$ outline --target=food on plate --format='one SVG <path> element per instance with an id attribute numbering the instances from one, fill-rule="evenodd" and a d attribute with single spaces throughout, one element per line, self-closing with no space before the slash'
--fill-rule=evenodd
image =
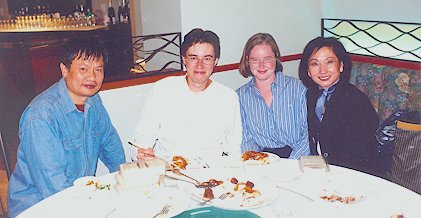
<path id="1" fill-rule="evenodd" d="M 354 203 L 356 201 L 356 197 L 351 196 L 347 196 L 343 197 L 338 195 L 333 194 L 331 195 L 324 195 L 319 197 L 322 199 L 331 202 L 340 202 L 346 204 Z"/>
<path id="2" fill-rule="evenodd" d="M 170 163 L 170 167 L 172 167 L 174 169 L 181 169 L 185 170 L 187 165 L 188 165 L 188 161 L 184 157 L 180 156 L 175 156 L 172 158 L 172 162 Z"/>
<path id="3" fill-rule="evenodd" d="M 115 177 L 117 184 L 117 190 L 134 188 L 137 187 L 142 187 L 154 185 L 159 185 L 159 181 L 160 177 L 165 171 L 166 162 L 159 158 L 154 159 L 140 160 L 139 161 L 122 164 L 120 165 L 119 170 Z"/>
<path id="4" fill-rule="evenodd" d="M 217 186 L 223 184 L 223 181 L 221 181 L 214 179 L 210 179 L 209 182 L 212 186 Z"/>
<path id="5" fill-rule="evenodd" d="M 194 197 L 199 199 L 201 201 L 205 201 L 209 203 L 214 206 L 223 206 L 229 208 L 241 209 L 242 208 L 252 208 L 257 207 L 268 202 L 268 201 L 274 193 L 270 193 L 266 191 L 262 192 L 259 187 L 262 187 L 262 190 L 266 190 L 266 187 L 259 186 L 252 180 L 243 180 L 238 177 L 226 177 L 220 181 L 222 184 L 214 187 L 209 187 L 204 190 L 202 189 L 191 189 L 186 187 L 186 191 L 191 193 Z"/>
<path id="6" fill-rule="evenodd" d="M 97 182 L 96 185 L 96 189 L 99 190 L 111 190 L 111 185 L 109 184 L 104 185 Z"/>
<path id="7" fill-rule="evenodd" d="M 220 181 L 215 179 L 211 179 L 208 181 L 203 182 L 199 185 L 213 187 L 218 186 L 224 183 L 222 182 L 224 181 Z"/>
<path id="8" fill-rule="evenodd" d="M 86 186 L 95 186 L 95 190 L 110 190 L 111 188 L 110 189 L 111 185 L 109 184 L 105 184 L 105 185 L 100 183 L 100 182 L 92 180 L 88 180 L 85 185 Z"/>
<path id="9" fill-rule="evenodd" d="M 390 217 L 391 218 L 404 218 L 406 217 L 402 214 L 395 214 Z"/>
<path id="10" fill-rule="evenodd" d="M 213 192 L 211 188 L 206 188 L 204 194 L 203 193 L 203 198 L 208 199 L 213 199 L 214 197 L 214 196 Z"/>
<path id="11" fill-rule="evenodd" d="M 263 152 L 250 151 L 246 151 L 248 152 L 245 152 L 242 156 L 243 161 L 252 160 L 264 161 L 268 156 L 268 154 Z"/>
<path id="12" fill-rule="evenodd" d="M 232 178 L 231 181 L 232 183 L 237 185 L 233 188 L 234 193 L 235 192 L 240 192 L 243 198 L 246 199 L 253 198 L 257 197 L 261 195 L 260 191 L 253 189 L 254 185 L 254 183 L 250 181 L 245 182 L 238 182 L 239 181 L 235 178 Z M 232 181 L 238 181 L 235 183 L 232 182 Z"/>
<path id="13" fill-rule="evenodd" d="M 249 181 L 246 182 L 246 187 L 253 188 L 254 187 L 254 183 L 253 183 Z"/>

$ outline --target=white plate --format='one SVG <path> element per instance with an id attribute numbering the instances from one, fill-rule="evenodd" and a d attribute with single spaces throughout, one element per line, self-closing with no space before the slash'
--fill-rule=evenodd
<path id="1" fill-rule="evenodd" d="M 324 202 L 331 204 L 340 205 L 350 205 L 358 203 L 366 199 L 367 197 L 367 192 L 358 180 L 350 180 L 349 178 L 338 176 L 332 176 L 322 187 L 319 194 L 319 199 Z M 323 196 L 332 196 L 334 195 L 343 198 L 352 197 L 356 199 L 351 202 L 347 203 L 339 201 L 330 201 L 326 199 L 322 199 Z"/>
<path id="2" fill-rule="evenodd" d="M 258 165 L 273 164 L 278 162 L 282 159 L 277 155 L 272 153 L 266 152 L 261 152 L 268 154 L 268 158 L 267 156 L 264 160 L 249 160 L 243 161 L 245 165 Z"/>
<path id="3" fill-rule="evenodd" d="M 93 187 L 95 190 L 95 183 L 99 181 L 99 179 L 97 177 L 93 176 L 84 176 L 86 177 L 81 177 L 75 180 L 74 179 L 73 185 L 76 187 L 80 187 L 84 188 L 85 187 L 89 189 L 89 188 Z"/>
<path id="4" fill-rule="evenodd" d="M 208 204 L 216 207 L 233 210 L 246 210 L 261 207 L 269 204 L 273 202 L 278 196 L 278 189 L 266 182 L 260 179 L 254 178 L 248 178 L 243 175 L 234 173 L 229 176 L 224 172 L 215 173 L 215 171 L 210 171 L 206 172 L 202 172 L 202 174 L 207 176 L 202 176 L 200 181 L 207 181 L 210 179 L 215 179 L 225 182 L 218 186 L 212 188 L 215 198 L 207 203 Z M 247 199 L 243 197 L 241 191 L 244 185 L 239 187 L 241 188 L 237 191 L 234 190 L 235 184 L 232 184 L 230 181 L 232 177 L 236 178 L 240 182 L 244 182 L 250 181 L 254 183 L 253 189 L 258 190 L 261 194 L 255 198 L 251 198 Z M 184 191 L 189 195 L 195 200 L 201 202 L 206 200 L 203 196 L 205 189 L 203 188 L 197 188 L 193 185 L 188 183 L 178 183 L 180 189 Z M 218 199 L 219 196 L 227 192 L 233 193 L 233 196 L 228 197 L 223 200 Z M 192 175 L 195 173 L 188 172 Z M 198 175 L 196 178 L 200 178 Z M 202 178 L 206 177 L 206 179 Z"/>
<path id="5" fill-rule="evenodd" d="M 177 189 L 173 188 L 165 187 L 160 188 L 144 189 L 137 189 L 127 190 L 123 192 L 118 193 L 117 200 L 116 211 L 113 217 L 124 217 L 128 218 L 133 217 L 152 217 L 161 211 L 166 204 L 170 204 L 169 213 L 159 216 L 161 218 L 173 217 L 185 211 L 190 205 L 191 200 L 189 198 L 185 193 Z"/>

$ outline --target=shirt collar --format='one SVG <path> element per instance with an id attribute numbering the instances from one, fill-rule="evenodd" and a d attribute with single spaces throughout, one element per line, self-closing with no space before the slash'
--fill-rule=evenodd
<path id="1" fill-rule="evenodd" d="M 275 74 L 275 79 L 271 85 L 272 88 L 283 88 L 285 85 L 285 81 L 284 83 L 285 77 L 281 71 L 277 72 Z M 253 78 L 249 83 L 249 87 L 252 88 L 257 88 L 255 83 L 255 79 L 253 76 Z"/>
<path id="2" fill-rule="evenodd" d="M 325 89 L 324 89 L 319 86 L 319 90 L 325 91 L 329 93 L 332 93 L 334 90 L 336 85 L 339 81 L 339 80 L 335 82 L 332 84 L 332 85 Z"/>
<path id="3" fill-rule="evenodd" d="M 71 112 L 77 109 L 74 103 L 71 99 L 67 88 L 66 82 L 64 77 L 60 79 L 58 83 L 59 95 L 62 100 L 62 102 L 64 109 L 67 113 Z M 86 100 L 85 105 L 86 111 L 87 111 L 93 102 L 93 101 L 92 97 L 90 97 Z"/>

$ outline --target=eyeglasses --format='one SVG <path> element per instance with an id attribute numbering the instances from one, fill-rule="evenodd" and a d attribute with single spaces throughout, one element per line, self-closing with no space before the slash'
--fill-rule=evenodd
<path id="1" fill-rule="evenodd" d="M 323 63 L 325 67 L 330 69 L 331 68 L 335 67 L 339 61 L 335 58 L 327 58 L 323 59 L 313 59 L 309 61 L 309 68 L 320 68 L 320 67 L 322 64 Z"/>
<path id="2" fill-rule="evenodd" d="M 251 58 L 249 59 L 249 63 L 253 65 L 259 65 L 262 61 L 265 64 L 270 64 L 274 62 L 275 58 L 273 57 L 267 56 L 269 57 L 264 57 L 263 59 Z"/>
<path id="3" fill-rule="evenodd" d="M 187 58 L 188 62 L 190 62 L 192 64 L 196 64 L 201 60 L 204 65 L 210 65 L 214 64 L 215 58 L 211 56 L 203 57 L 205 58 L 200 58 L 196 56 L 188 56 Z"/>

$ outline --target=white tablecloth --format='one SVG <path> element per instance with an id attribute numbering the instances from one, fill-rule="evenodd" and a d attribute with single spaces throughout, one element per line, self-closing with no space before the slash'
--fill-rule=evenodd
<path id="1" fill-rule="evenodd" d="M 283 159 L 276 163 L 260 166 L 248 166 L 238 170 L 252 178 L 264 179 L 270 185 L 276 188 L 279 193 L 276 200 L 265 206 L 249 210 L 262 217 L 383 217 L 388 218 L 396 214 L 404 214 L 406 218 L 421 218 L 421 195 L 383 179 L 353 170 L 335 166 L 330 166 L 330 172 L 309 172 L 301 173 L 296 160 Z M 20 214 L 18 218 L 35 217 L 88 217 L 92 218 L 99 217 L 131 217 L 120 211 L 118 205 L 128 204 L 132 207 L 131 211 L 132 217 L 146 217 L 141 214 L 155 214 L 150 211 L 153 207 L 146 201 L 139 200 L 139 193 L 134 194 L 128 202 L 120 202 L 119 194 L 113 191 L 95 192 L 84 190 L 79 187 L 70 187 L 42 201 Z M 331 192 L 361 197 L 355 204 L 345 204 L 337 202 L 329 202 L 319 197 Z M 104 184 L 115 184 L 114 174 L 108 174 L 98 178 Z M 197 201 L 190 198 L 182 198 L 188 201 L 186 209 L 198 208 Z M 169 189 L 177 189 L 174 183 L 168 182 Z M 228 171 L 233 169 L 221 168 L 219 172 Z M 203 169 L 205 175 L 209 169 Z M 154 207 L 154 211 L 159 210 Z"/>

